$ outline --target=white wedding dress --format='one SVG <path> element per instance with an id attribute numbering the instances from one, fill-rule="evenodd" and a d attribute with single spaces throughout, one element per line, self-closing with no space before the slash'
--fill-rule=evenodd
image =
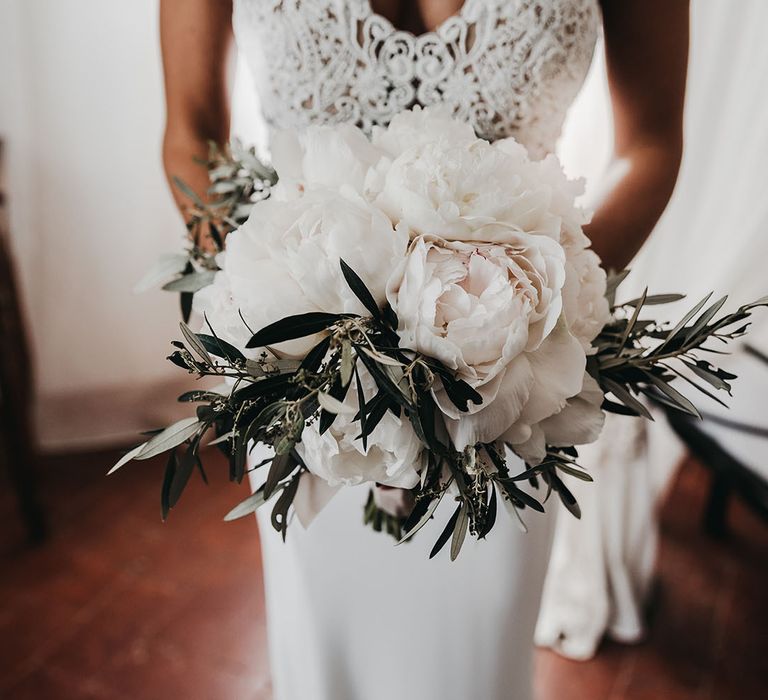
<path id="1" fill-rule="evenodd" d="M 551 543 L 554 503 L 545 517 L 526 510 L 527 535 L 503 509 L 486 541 L 467 540 L 456 563 L 450 562 L 446 550 L 430 561 L 427 554 L 453 509 L 446 498 L 432 521 L 410 542 L 394 548 L 392 539 L 361 524 L 368 486 L 339 491 L 307 529 L 293 521 L 285 544 L 269 524 L 269 503 L 259 514 L 265 577 L 269 647 L 275 700 L 524 700 L 530 697 L 533 637 Z M 369 0 L 235 0 L 234 28 L 255 82 L 264 118 L 270 128 L 350 121 L 367 130 L 414 104 L 446 103 L 485 139 L 514 136 L 537 158 L 553 151 L 568 107 L 580 88 L 590 64 L 600 23 L 598 0 L 466 0 L 461 11 L 430 32 L 417 36 L 400 30 L 372 10 Z M 256 448 L 252 460 L 262 459 Z"/>

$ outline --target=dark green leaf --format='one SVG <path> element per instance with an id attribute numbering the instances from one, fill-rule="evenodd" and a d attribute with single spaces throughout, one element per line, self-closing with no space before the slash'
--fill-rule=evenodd
<path id="1" fill-rule="evenodd" d="M 287 515 L 295 497 L 299 484 L 301 474 L 297 474 L 285 487 L 276 502 L 271 515 L 271 521 L 274 528 L 281 533 L 283 540 L 285 540 L 287 530 L 288 520 Z"/>
<path id="2" fill-rule="evenodd" d="M 618 287 L 626 278 L 630 272 L 629 268 L 619 272 L 609 271 L 606 288 L 606 297 L 610 306 L 614 306 L 616 292 Z"/>
<path id="3" fill-rule="evenodd" d="M 571 492 L 559 478 L 559 477 L 550 471 L 549 476 L 550 483 L 559 496 L 562 503 L 571 514 L 579 520 L 581 517 L 581 511 L 577 501 Z"/>
<path id="4" fill-rule="evenodd" d="M 499 479 L 497 483 L 500 483 L 507 494 L 513 502 L 517 502 L 532 508 L 532 509 L 542 513 L 546 512 L 543 505 L 536 499 L 525 491 L 519 488 L 516 484 L 509 480 Z"/>
<path id="5" fill-rule="evenodd" d="M 207 402 L 220 400 L 223 395 L 212 392 L 200 390 L 191 390 L 193 391 L 186 392 L 178 397 L 177 402 Z"/>
<path id="6" fill-rule="evenodd" d="M 678 409 L 694 417 L 702 418 L 698 410 L 689 399 L 668 384 L 668 383 L 649 372 L 645 372 L 646 376 L 656 389 L 666 396 Z"/>
<path id="7" fill-rule="evenodd" d="M 616 398 L 639 415 L 653 421 L 652 416 L 648 409 L 623 386 L 607 377 L 601 376 L 600 381 L 604 389 L 611 392 Z"/>
<path id="8" fill-rule="evenodd" d="M 340 259 L 340 265 L 345 279 L 350 288 L 363 305 L 371 314 L 375 318 L 379 318 L 382 314 L 371 293 L 363 281 L 349 265 L 342 259 Z"/>
<path id="9" fill-rule="evenodd" d="M 418 502 L 414 510 L 408 517 L 404 525 L 406 532 L 398 544 L 409 539 L 414 535 L 431 519 L 445 492 L 445 489 L 437 497 L 431 500 L 424 498 Z M 415 523 L 413 521 L 418 514 L 418 519 Z"/>
<path id="10" fill-rule="evenodd" d="M 218 357 L 228 360 L 233 363 L 244 362 L 246 359 L 242 352 L 234 346 L 215 335 L 210 335 L 199 333 L 196 335 L 204 347 L 212 354 Z"/>
<path id="11" fill-rule="evenodd" d="M 497 502 L 496 487 L 492 481 L 490 484 L 490 497 L 487 510 L 482 527 L 478 533 L 478 538 L 485 538 L 495 524 L 497 513 Z"/>
<path id="12" fill-rule="evenodd" d="M 454 531 L 460 515 L 463 505 L 459 504 L 440 535 L 432 549 L 429 556 L 430 559 L 437 555 L 451 537 Z"/>
<path id="13" fill-rule="evenodd" d="M 330 347 L 331 337 L 327 336 L 320 341 L 310 350 L 301 363 L 300 368 L 312 372 L 317 372 Z"/>
<path id="14" fill-rule="evenodd" d="M 619 415 L 641 417 L 638 413 L 632 409 L 624 405 L 605 399 L 604 399 L 601 406 L 602 410 Z"/>
<path id="15" fill-rule="evenodd" d="M 296 463 L 291 453 L 277 454 L 272 461 L 264 487 L 265 498 L 269 498 L 280 481 L 288 476 L 296 468 Z"/>
<path id="16" fill-rule="evenodd" d="M 685 365 L 698 376 L 719 390 L 724 390 L 730 393 L 731 386 L 728 380 L 736 379 L 736 375 L 730 373 L 714 367 L 708 363 L 702 360 L 691 362 L 682 360 Z"/>
<path id="17" fill-rule="evenodd" d="M 643 303 L 646 306 L 667 304 L 682 300 L 687 295 L 681 294 L 658 294 L 654 295 L 647 295 Z M 642 302 L 642 298 L 639 298 L 620 304 L 620 306 L 636 306 Z"/>
<path id="18" fill-rule="evenodd" d="M 177 462 L 175 449 L 170 451 L 164 474 L 161 490 L 161 508 L 162 520 L 165 521 L 171 506 L 170 503 L 170 492 L 172 483 L 175 475 Z"/>
<path id="19" fill-rule="evenodd" d="M 444 369 L 438 373 L 448 397 L 455 406 L 465 413 L 468 409 L 468 405 L 469 401 L 477 405 L 482 404 L 482 396 L 464 380 L 454 378 L 450 371 Z"/>
<path id="20" fill-rule="evenodd" d="M 693 338 L 704 329 L 726 302 L 728 297 L 727 296 L 723 296 L 704 311 L 686 333 L 686 341 Z"/>
<path id="21" fill-rule="evenodd" d="M 616 355 L 618 356 L 625 347 L 629 337 L 637 322 L 639 314 L 643 307 L 647 298 L 648 289 L 646 287 L 635 307 L 634 311 L 625 328 L 620 339 Z"/>
<path id="22" fill-rule="evenodd" d="M 408 400 L 375 360 L 360 349 L 356 354 L 372 375 L 379 389 L 384 391 L 397 403 L 409 409 L 413 408 L 409 400 Z"/>
<path id="23" fill-rule="evenodd" d="M 271 375 L 253 382 L 248 383 L 248 385 L 236 391 L 233 396 L 239 404 L 246 400 L 257 399 L 272 394 L 282 394 L 291 383 L 295 373 L 284 373 L 286 374 Z"/>
<path id="24" fill-rule="evenodd" d="M 308 336 L 323 331 L 341 319 L 351 317 L 347 314 L 334 314 L 322 312 L 310 312 L 308 313 L 289 316 L 267 326 L 254 334 L 247 344 L 247 348 L 264 347 L 291 340 Z"/>
<path id="25" fill-rule="evenodd" d="M 170 487 L 168 501 L 171 508 L 177 504 L 183 491 L 187 484 L 196 465 L 196 443 L 192 443 L 187 449 L 182 457 L 178 462 L 173 477 Z"/>
<path id="26" fill-rule="evenodd" d="M 191 370 L 187 364 L 184 360 L 182 355 L 180 351 L 176 351 L 167 357 L 167 359 L 177 366 L 188 371 Z"/>
<path id="27" fill-rule="evenodd" d="M 666 339 L 655 349 L 654 353 L 657 354 L 661 352 L 677 335 L 684 327 L 704 306 L 711 297 L 713 293 L 709 293 L 688 312 L 684 316 L 667 334 Z"/>
<path id="28" fill-rule="evenodd" d="M 367 422 L 367 406 L 363 387 L 357 369 L 355 368 L 354 373 L 356 381 L 356 388 L 358 403 L 358 413 L 361 426 L 361 437 L 364 451 L 367 451 L 367 441 L 369 433 L 367 430 L 366 420 Z"/>

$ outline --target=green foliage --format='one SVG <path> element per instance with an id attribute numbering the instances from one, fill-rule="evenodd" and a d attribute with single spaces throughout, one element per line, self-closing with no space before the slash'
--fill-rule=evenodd
<path id="1" fill-rule="evenodd" d="M 286 537 L 290 509 L 305 467 L 296 450 L 306 424 L 318 421 L 321 434 L 331 428 L 338 414 L 350 409 L 343 403 L 353 383 L 358 405 L 353 419 L 361 426 L 357 437 L 364 447 L 387 412 L 410 422 L 425 448 L 420 483 L 413 491 L 415 505 L 407 518 L 396 518 L 381 511 L 370 494 L 362 521 L 404 543 L 438 514 L 438 506 L 448 494 L 457 504 L 430 553 L 435 557 L 450 541 L 449 558 L 456 559 L 468 535 L 486 538 L 496 522 L 499 498 L 525 529 L 525 511 L 543 512 L 552 492 L 572 515 L 580 518 L 581 510 L 563 476 L 591 482 L 591 476 L 579 466 L 574 446 L 550 446 L 544 460 L 517 473 L 510 472 L 512 446 L 500 443 L 477 444 L 459 453 L 449 444 L 432 389 L 442 386 L 450 400 L 462 411 L 481 401 L 480 394 L 441 363 L 399 346 L 396 316 L 389 307 L 379 309 L 363 280 L 341 260 L 343 277 L 370 315 L 310 313 L 284 318 L 254 333 L 247 347 L 265 349 L 253 360 L 215 334 L 195 333 L 184 323 L 179 327 L 184 341 L 175 341 L 170 361 L 194 375 L 230 380 L 230 392 L 190 391 L 179 400 L 198 404 L 196 415 L 155 433 L 116 463 L 112 472 L 132 459 L 145 459 L 167 451 L 169 455 L 160 495 L 163 519 L 178 502 L 196 467 L 204 478 L 200 447 L 213 443 L 228 456 L 230 480 L 239 482 L 246 476 L 248 447 L 255 441 L 273 447 L 274 456 L 251 468 L 268 472 L 262 487 L 227 514 L 227 520 L 243 517 L 272 500 L 272 526 Z M 692 401 L 670 384 L 681 378 L 708 396 L 719 390 L 729 392 L 733 375 L 700 358 L 699 353 L 718 352 L 711 345 L 729 343 L 745 333 L 752 310 L 768 304 L 768 297 L 718 317 L 725 300 L 708 305 L 708 296 L 669 328 L 641 318 L 646 306 L 679 301 L 680 295 L 647 295 L 616 306 L 616 289 L 618 277 L 609 282 L 608 297 L 614 314 L 594 342 L 594 353 L 588 357 L 588 369 L 605 392 L 604 410 L 653 419 L 643 397 L 693 415 L 699 415 Z M 318 334 L 320 339 L 302 361 L 281 358 L 272 345 Z M 375 394 L 366 397 L 360 379 L 361 364 L 376 384 Z M 230 173 L 222 162 L 220 174 Z"/>
<path id="2" fill-rule="evenodd" d="M 210 142 L 207 160 L 200 161 L 200 166 L 207 168 L 210 184 L 206 193 L 197 193 L 181 179 L 174 177 L 174 186 L 190 201 L 186 211 L 189 244 L 181 259 L 163 259 L 163 265 L 150 277 L 165 273 L 163 290 L 181 293 L 182 315 L 184 321 L 189 321 L 192 295 L 212 282 L 218 267 L 215 256 L 224 249 L 226 236 L 246 221 L 254 204 L 269 197 L 271 187 L 277 182 L 277 173 L 259 159 L 254 148 L 246 148 L 236 140 L 224 148 Z M 169 273 L 174 276 L 167 280 Z"/>

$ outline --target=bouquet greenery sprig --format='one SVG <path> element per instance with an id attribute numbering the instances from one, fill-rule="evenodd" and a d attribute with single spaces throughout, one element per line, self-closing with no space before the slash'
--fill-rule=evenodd
<path id="1" fill-rule="evenodd" d="M 467 533 L 484 538 L 495 524 L 499 499 L 525 528 L 521 513 L 528 509 L 542 512 L 552 491 L 573 515 L 580 517 L 579 505 L 562 478 L 562 474 L 591 482 L 590 474 L 579 466 L 574 446 L 549 446 L 545 460 L 518 472 L 510 471 L 510 446 L 500 441 L 476 444 L 458 453 L 436 426 L 437 409 L 431 389 L 439 382 L 460 411 L 481 400 L 477 392 L 438 361 L 399 346 L 397 317 L 389 306 L 380 310 L 361 278 L 343 260 L 339 263 L 350 288 L 371 315 L 310 313 L 287 317 L 253 334 L 247 346 L 260 348 L 320 333 L 325 334 L 302 361 L 280 359 L 274 351 L 252 359 L 214 333 L 194 333 L 182 322 L 183 339 L 168 360 L 199 378 L 216 377 L 233 381 L 231 392 L 189 391 L 178 400 L 198 404 L 196 415 L 162 431 L 123 457 L 113 471 L 132 459 L 147 459 L 165 451 L 169 455 L 161 492 L 163 518 L 178 501 L 195 468 L 204 474 L 200 449 L 205 445 L 217 445 L 229 458 L 229 478 L 240 483 L 246 474 L 249 446 L 254 440 L 274 447 L 274 458 L 253 468 L 267 470 L 265 483 L 227 515 L 230 520 L 248 515 L 272 499 L 272 525 L 285 536 L 289 511 L 306 466 L 295 448 L 307 423 L 318 421 L 321 434 L 331 428 L 338 415 L 346 410 L 343 400 L 363 367 L 375 381 L 376 394 L 365 396 L 361 381 L 354 382 L 359 409 L 355 416 L 364 445 L 387 412 L 409 421 L 427 450 L 419 484 L 415 489 L 415 507 L 406 519 L 379 513 L 369 499 L 366 516 L 403 542 L 428 522 L 446 493 L 456 501 L 456 508 L 430 553 L 433 557 L 450 541 L 451 559 L 457 556 Z M 699 415 L 692 402 L 670 384 L 678 376 L 717 401 L 711 390 L 730 390 L 732 375 L 698 356 L 721 351 L 712 345 L 733 340 L 745 334 L 752 309 L 768 305 L 768 297 L 718 317 L 724 298 L 705 308 L 707 297 L 696 305 L 671 329 L 639 318 L 643 307 L 680 300 L 680 295 L 645 296 L 615 306 L 612 320 L 594 340 L 595 353 L 588 359 L 588 370 L 606 393 L 602 409 L 620 414 L 653 418 L 639 397 L 646 396 L 685 413 Z M 614 278 L 608 288 L 610 297 L 625 274 Z M 533 496 L 525 484 L 540 490 L 540 497 Z M 691 371 L 705 386 L 690 378 Z"/>
<path id="2" fill-rule="evenodd" d="M 191 315 L 193 295 L 212 282 L 219 267 L 215 257 L 224 250 L 226 236 L 245 222 L 255 204 L 268 198 L 272 187 L 278 180 L 274 170 L 259 158 L 254 147 L 246 147 L 236 139 L 224 147 L 211 141 L 207 160 L 195 160 L 207 171 L 210 184 L 202 198 L 182 179 L 173 177 L 174 185 L 189 201 L 186 213 L 188 245 L 182 253 L 162 256 L 155 267 L 148 272 L 138 286 L 140 290 L 162 283 L 162 290 L 179 293 L 183 320 L 187 322 Z"/>

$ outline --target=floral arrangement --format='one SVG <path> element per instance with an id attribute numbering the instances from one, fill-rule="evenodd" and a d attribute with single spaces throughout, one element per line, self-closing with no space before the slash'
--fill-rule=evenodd
<path id="1" fill-rule="evenodd" d="M 672 328 L 639 318 L 643 307 L 681 299 L 679 295 L 648 296 L 616 305 L 617 276 L 608 281 L 582 227 L 589 218 L 575 203 L 581 184 L 567 180 L 555 156 L 534 162 L 513 138 L 490 143 L 476 137 L 471 128 L 439 110 L 414 110 L 401 114 L 368 137 L 351 125 L 309 127 L 304 133 L 282 132 L 273 140 L 273 169 L 252 167 L 261 184 L 253 186 L 236 163 L 212 172 L 215 193 L 230 197 L 223 209 L 247 200 L 247 220 L 223 216 L 232 229 L 202 286 L 190 259 L 166 288 L 192 292 L 205 328 L 196 334 L 185 325 L 170 361 L 198 377 L 215 376 L 229 382 L 221 391 L 190 391 L 179 400 L 198 403 L 196 415 L 155 434 L 115 464 L 170 453 L 162 489 L 163 515 L 177 502 L 194 469 L 202 466 L 200 449 L 208 438 L 228 455 L 231 480 L 242 481 L 249 468 L 266 471 L 262 485 L 226 517 L 242 517 L 272 499 L 272 524 L 285 535 L 298 494 L 318 479 L 332 489 L 373 484 L 407 489 L 413 505 L 405 515 L 384 514 L 370 496 L 364 520 L 404 541 L 431 518 L 442 498 L 453 498 L 457 505 L 432 551 L 432 557 L 450 541 L 450 558 L 456 558 L 467 534 L 483 538 L 493 529 L 500 501 L 522 524 L 525 509 L 541 511 L 552 491 L 577 518 L 580 510 L 562 476 L 591 480 L 577 462 L 576 447 L 598 438 L 606 411 L 650 417 L 641 395 L 696 415 L 694 404 L 670 383 L 680 376 L 705 393 L 728 389 L 731 376 L 698 356 L 744 333 L 752 308 L 768 305 L 768 298 L 718 317 L 725 300 L 700 302 Z M 274 457 L 250 468 L 247 454 L 254 441 L 272 446 Z M 216 209 L 195 199 L 198 224 Z M 313 513 L 297 513 L 307 523 Z"/>

